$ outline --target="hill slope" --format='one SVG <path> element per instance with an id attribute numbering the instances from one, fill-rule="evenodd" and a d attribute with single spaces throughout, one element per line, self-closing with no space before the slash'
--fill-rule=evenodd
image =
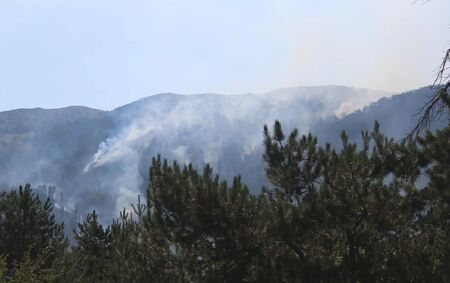
<path id="1" fill-rule="evenodd" d="M 137 195 L 145 190 L 148 168 L 151 158 L 159 153 L 165 158 L 177 160 L 181 163 L 191 162 L 198 167 L 210 162 L 222 178 L 228 179 L 237 174 L 241 174 L 252 190 L 256 192 L 265 181 L 262 159 L 262 128 L 264 124 L 272 124 L 275 119 L 281 120 L 286 132 L 297 126 L 302 134 L 311 131 L 324 140 L 337 144 L 341 129 L 346 129 L 352 138 L 358 139 L 362 129 L 371 129 L 375 119 L 380 121 L 383 129 L 389 135 L 400 139 L 415 121 L 414 114 L 432 90 L 422 89 L 380 100 L 361 110 L 369 102 L 391 94 L 369 90 L 337 86 L 290 88 L 262 94 L 228 95 L 207 94 L 193 95 L 162 94 L 148 97 L 108 112 L 64 123 L 60 123 L 48 128 L 36 130 L 36 135 L 13 150 L 0 152 L 0 162 L 5 165 L 0 170 L 0 178 L 8 184 L 15 184 L 29 182 L 33 184 L 54 184 L 58 189 L 56 199 L 60 206 L 84 212 L 97 208 L 105 217 L 113 216 L 122 207 L 137 199 Z"/>
<path id="2" fill-rule="evenodd" d="M 54 109 L 44 109 L 40 108 L 28 109 L 22 109 L 0 112 L 0 135 L 11 134 L 16 134 L 40 131 L 54 127 L 54 126 L 73 122 L 77 120 L 95 117 L 104 113 L 104 111 L 81 106 L 71 106 L 69 107 Z"/>
<path id="3" fill-rule="evenodd" d="M 341 118 L 331 117 L 318 121 L 311 126 L 312 132 L 319 137 L 322 142 L 329 142 L 333 144 L 340 144 L 339 136 L 344 129 L 351 140 L 356 141 L 360 140 L 362 130 L 369 130 L 373 129 L 374 121 L 378 121 L 384 134 L 397 140 L 402 140 L 416 124 L 418 119 L 418 113 L 427 100 L 434 94 L 435 90 L 429 87 L 425 87 L 419 89 L 392 96 L 393 97 L 383 98 L 361 109 L 347 115 Z M 431 129 L 441 128 L 446 125 L 449 121 L 445 119 L 445 114 L 442 119 L 437 121 L 431 125 Z"/>

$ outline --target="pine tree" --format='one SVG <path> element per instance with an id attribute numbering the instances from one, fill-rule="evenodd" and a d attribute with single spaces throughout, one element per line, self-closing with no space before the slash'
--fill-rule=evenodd
<path id="1" fill-rule="evenodd" d="M 56 223 L 52 211 L 53 207 L 49 199 L 42 203 L 38 196 L 32 191 L 31 187 L 28 183 L 25 187 L 20 186 L 18 190 L 6 192 L 0 194 L 0 255 L 5 258 L 8 274 L 13 274 L 14 268 L 22 266 L 25 263 L 29 265 L 36 264 L 38 269 L 46 269 L 50 268 L 56 264 L 65 252 L 68 244 L 64 232 L 64 225 Z"/>
<path id="2" fill-rule="evenodd" d="M 176 269 L 171 261 L 172 257 L 169 248 L 167 240 L 161 236 L 158 230 L 152 228 L 148 223 L 146 217 L 147 206 L 142 204 L 139 196 L 137 205 L 132 205 L 133 211 L 122 210 L 119 219 L 113 221 L 111 228 L 112 232 L 113 240 L 112 244 L 114 253 L 111 267 L 114 271 L 112 282 L 179 282 L 179 273 Z"/>
<path id="3" fill-rule="evenodd" d="M 78 231 L 74 231 L 77 244 L 73 251 L 74 256 L 76 261 L 74 270 L 75 272 L 75 278 L 80 277 L 82 282 L 108 282 L 109 280 L 108 271 L 111 260 L 112 246 L 111 247 L 112 240 L 111 231 L 109 226 L 104 228 L 98 221 L 98 216 L 94 210 L 92 213 L 88 214 L 83 223 L 78 224 Z"/>
<path id="4" fill-rule="evenodd" d="M 71 256 L 76 268 L 69 281 L 94 282 L 140 282 L 144 281 L 167 282 L 429 282 L 450 282 L 450 205 L 449 183 L 450 173 L 450 127 L 426 135 L 417 141 L 407 140 L 399 143 L 384 136 L 377 122 L 372 132 L 363 131 L 361 144 L 351 143 L 344 131 L 341 136 L 342 145 L 338 151 L 328 144 L 321 146 L 313 135 L 299 136 L 297 129 L 285 136 L 280 123 L 276 120 L 272 134 L 265 125 L 264 134 L 266 173 L 271 185 L 253 196 L 238 176 L 229 184 L 220 180 L 208 164 L 200 173 L 190 164 L 181 168 L 175 161 L 170 165 L 159 156 L 153 159 L 149 174 L 149 183 L 145 205 L 139 199 L 132 211 L 122 211 L 119 218 L 106 228 L 99 224 L 95 212 L 86 218 L 75 238 L 78 242 Z M 35 270 L 24 264 L 23 270 Z"/>
<path id="5" fill-rule="evenodd" d="M 416 238 L 417 225 L 416 216 L 424 207 L 417 203 L 417 197 L 420 193 L 415 184 L 420 172 L 418 150 L 414 144 L 398 144 L 382 135 L 377 124 L 371 134 L 362 132 L 363 143 L 361 148 L 350 142 L 344 132 L 342 136 L 342 149 L 339 153 L 329 146 L 319 147 L 315 138 L 311 136 L 303 136 L 299 138 L 296 129 L 286 139 L 279 122 L 275 122 L 273 136 L 265 126 L 265 156 L 267 175 L 275 187 L 268 194 L 267 202 L 271 207 L 267 219 L 270 219 L 274 246 L 271 253 L 280 256 L 274 262 L 273 268 L 284 281 L 308 282 L 318 280 L 340 282 L 364 282 L 390 280 L 407 281 L 411 278 L 408 274 L 409 267 L 406 251 Z"/>
<path id="6" fill-rule="evenodd" d="M 178 269 L 182 271 L 184 279 L 190 281 L 219 281 L 234 282 L 246 279 L 250 279 L 256 277 L 254 261 L 262 256 L 257 237 L 257 223 L 259 211 L 256 205 L 256 198 L 250 194 L 246 186 L 242 184 L 239 177 L 235 178 L 231 187 L 225 182 L 220 182 L 219 177 L 214 175 L 210 166 L 206 166 L 201 175 L 190 164 L 181 169 L 176 162 L 171 166 L 158 157 L 152 161 L 148 194 L 149 223 L 153 229 L 159 230 L 169 242 L 174 259 L 178 264 Z"/>

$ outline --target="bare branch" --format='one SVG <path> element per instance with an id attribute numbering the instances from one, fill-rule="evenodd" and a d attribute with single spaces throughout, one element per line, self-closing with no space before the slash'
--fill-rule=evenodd
<path id="1" fill-rule="evenodd" d="M 450 88 L 450 65 L 450 48 L 445 53 L 445 54 L 440 65 L 437 70 L 436 77 L 433 83 L 432 88 L 436 89 L 435 93 L 434 93 L 416 115 L 420 117 L 419 118 L 415 127 L 410 131 L 406 138 L 407 139 L 411 139 L 415 137 L 420 134 L 423 130 L 429 127 L 431 123 L 435 121 L 440 119 L 444 113 L 449 110 L 443 98 L 444 95 L 447 95 Z"/>

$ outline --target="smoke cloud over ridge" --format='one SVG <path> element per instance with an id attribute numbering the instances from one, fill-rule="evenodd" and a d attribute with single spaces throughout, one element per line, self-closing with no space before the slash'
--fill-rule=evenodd
<path id="1" fill-rule="evenodd" d="M 248 158 L 260 159 L 262 140 L 261 132 L 263 124 L 270 124 L 278 118 L 289 128 L 297 127 L 306 132 L 312 122 L 336 115 L 340 117 L 359 109 L 380 97 L 389 95 L 388 93 L 361 89 L 332 86 L 328 87 L 293 88 L 279 90 L 263 94 L 231 95 L 233 96 L 207 94 L 190 96 L 170 94 L 161 94 L 144 99 L 118 110 L 120 125 L 115 134 L 100 143 L 97 151 L 83 169 L 85 174 L 103 167 L 107 168 L 113 166 L 122 168 L 120 172 L 103 185 L 109 188 L 118 187 L 116 210 L 121 208 L 134 201 L 143 185 L 142 177 L 139 173 L 139 164 L 144 168 L 149 164 L 151 156 L 160 153 L 166 158 L 178 160 L 183 163 L 192 162 L 198 166 L 209 163 L 226 179 L 241 172 L 235 169 L 243 167 L 242 162 Z M 238 160 L 232 161 L 232 157 Z"/>

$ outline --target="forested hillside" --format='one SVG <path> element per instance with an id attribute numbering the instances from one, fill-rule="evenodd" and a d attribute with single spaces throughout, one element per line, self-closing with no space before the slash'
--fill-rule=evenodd
<path id="1" fill-rule="evenodd" d="M 357 141 L 361 135 L 361 131 L 372 128 L 374 121 L 378 121 L 384 133 L 388 136 L 398 140 L 404 139 L 413 128 L 419 119 L 421 109 L 426 103 L 435 93 L 437 89 L 430 87 L 426 87 L 392 96 L 387 98 L 383 98 L 363 108 L 341 118 L 333 117 L 319 121 L 311 126 L 311 131 L 322 139 L 323 142 L 328 142 L 335 144 L 340 140 L 336 139 L 344 128 L 352 141 Z M 448 122 L 448 118 L 444 115 L 443 117 L 431 125 L 431 129 L 437 129 L 446 126 Z"/>
<path id="2" fill-rule="evenodd" d="M 274 121 L 273 127 L 263 126 L 264 172 L 271 185 L 253 195 L 238 175 L 228 183 L 215 174 L 211 165 L 198 170 L 191 164 L 185 165 L 168 161 L 158 156 L 154 157 L 150 165 L 145 193 L 109 223 L 100 223 L 98 211 L 91 212 L 79 223 L 74 235 L 75 244 L 70 250 L 63 233 L 63 225 L 54 221 L 51 200 L 42 201 L 29 185 L 0 194 L 0 279 L 15 282 L 287 282 L 448 282 L 450 278 L 450 208 L 449 203 L 450 165 L 450 124 L 417 137 L 398 142 L 384 135 L 376 122 L 371 131 L 363 131 L 359 145 L 350 141 L 346 133 L 341 134 L 339 150 L 329 144 L 323 145 L 315 136 L 299 134 L 299 130 L 285 131 L 279 121 Z M 448 112 L 450 97 L 445 93 L 444 104 Z"/>
<path id="3" fill-rule="evenodd" d="M 41 193 L 45 194 L 49 186 L 56 187 L 54 198 L 58 207 L 77 217 L 94 209 L 100 212 L 103 221 L 117 215 L 118 210 L 136 200 L 136 195 L 145 192 L 148 167 L 152 157 L 160 154 L 169 160 L 177 160 L 182 164 L 190 162 L 198 169 L 209 163 L 224 180 L 231 181 L 235 175 L 240 174 L 252 193 L 258 193 L 262 185 L 268 185 L 268 180 L 264 174 L 262 132 L 262 126 L 279 119 L 288 131 L 296 127 L 302 134 L 310 132 L 319 137 L 321 143 L 329 142 L 336 147 L 340 146 L 339 135 L 344 128 L 352 142 L 360 142 L 361 131 L 372 128 L 375 120 L 379 121 L 383 132 L 397 140 L 401 140 L 418 119 L 414 115 L 433 90 L 425 88 L 379 100 L 362 109 L 371 99 L 388 94 L 369 90 L 335 86 L 283 89 L 263 94 L 249 94 L 233 96 L 207 94 L 190 96 L 171 94 L 154 95 L 108 112 L 82 109 L 79 114 L 64 114 L 62 117 L 79 117 L 75 119 L 56 117 L 56 121 L 48 122 L 49 127 L 34 127 L 32 136 L 19 141 L 0 143 L 0 160 L 3 165 L 0 169 L 0 183 L 4 189 L 26 183 L 42 185 Z M 79 108 L 69 108 L 55 113 L 71 113 Z M 446 122 L 442 120 L 434 127 L 443 127 Z M 345 115 L 350 110 L 357 111 Z"/>
<path id="4" fill-rule="evenodd" d="M 40 108 L 28 109 L 22 109 L 0 112 L 0 136 L 16 134 L 35 133 L 44 131 L 50 129 L 55 126 L 65 124 L 69 124 L 77 120 L 86 119 L 97 117 L 104 113 L 103 111 L 80 106 L 71 106 L 73 107 L 68 107 L 56 109 L 44 109 Z"/>
<path id="5" fill-rule="evenodd" d="M 42 164 L 42 160 L 36 155 L 44 148 L 34 146 L 42 136 L 48 136 L 45 142 L 48 147 L 52 147 L 54 142 L 60 138 L 64 138 L 68 136 L 60 133 L 57 139 L 49 135 L 57 129 L 66 129 L 66 133 L 78 125 L 88 123 L 93 120 L 101 118 L 105 112 L 100 110 L 79 106 L 74 106 L 57 109 L 44 109 L 40 108 L 30 109 L 22 109 L 0 112 L 0 161 L 2 165 L 0 172 L 2 187 L 16 183 L 11 180 L 24 180 L 23 175 L 34 176 L 27 165 L 32 164 Z M 63 147 L 56 148 L 55 154 L 64 155 L 60 153 L 64 147 L 67 148 L 68 144 Z M 72 143 L 77 143 L 78 141 L 72 137 Z"/>
<path id="6" fill-rule="evenodd" d="M 148 167 L 152 157 L 159 154 L 170 160 L 175 159 L 181 163 L 192 162 L 198 168 L 210 163 L 223 178 L 230 181 L 236 175 L 240 173 L 253 192 L 258 192 L 266 180 L 263 170 L 261 133 L 263 125 L 279 118 L 289 130 L 295 127 L 306 133 L 315 121 L 338 115 L 342 116 L 390 93 L 364 89 L 338 86 L 288 88 L 260 94 L 225 95 L 209 94 L 189 95 L 161 94 L 148 97 L 111 111 L 68 122 L 63 119 L 49 123 L 49 127 L 36 127 L 33 135 L 22 142 L 0 144 L 0 162 L 5 165 L 0 168 L 0 181 L 6 186 L 27 183 L 56 186 L 56 203 L 70 211 L 86 212 L 96 209 L 109 217 L 116 215 L 116 211 L 135 199 L 137 194 L 145 191 Z M 110 209 L 112 203 L 116 209 Z"/>
<path id="7" fill-rule="evenodd" d="M 0 283 L 203 283 L 238 282 L 265 283 L 450 283 L 450 52 L 448 38 L 449 1 L 440 0 L 381 1 L 377 0 L 315 1 L 207 1 L 203 0 L 137 1 L 0 1 Z"/>

